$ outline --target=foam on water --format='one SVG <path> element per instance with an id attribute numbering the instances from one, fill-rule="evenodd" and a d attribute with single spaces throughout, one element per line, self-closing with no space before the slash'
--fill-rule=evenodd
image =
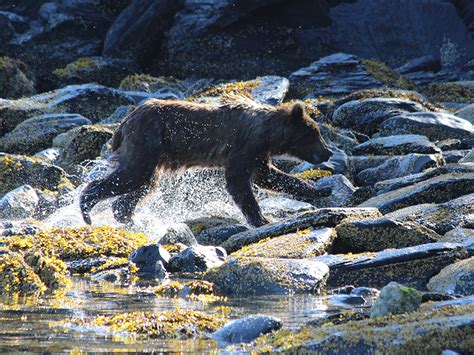
<path id="1" fill-rule="evenodd" d="M 202 217 L 222 217 L 233 218 L 245 223 L 242 215 L 231 199 L 225 189 L 224 173 L 222 169 L 206 169 L 191 169 L 178 174 L 168 174 L 161 177 L 159 186 L 152 191 L 138 204 L 133 218 L 134 224 L 130 229 L 142 231 L 152 238 L 160 238 L 171 224 Z M 87 182 L 103 177 L 109 172 L 110 168 L 105 160 L 99 160 L 89 170 L 85 178 L 86 183 L 80 186 L 67 198 L 68 202 L 52 214 L 45 222 L 48 227 L 68 227 L 85 225 L 80 212 L 79 203 L 79 196 Z M 114 220 L 111 208 L 112 198 L 98 204 L 91 213 L 93 226 L 108 225 L 117 227 L 124 226 Z"/>

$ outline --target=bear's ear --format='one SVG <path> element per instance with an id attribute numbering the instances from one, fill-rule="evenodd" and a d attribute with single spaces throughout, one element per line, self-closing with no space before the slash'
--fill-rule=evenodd
<path id="1" fill-rule="evenodd" d="M 305 111 L 304 103 L 298 102 L 294 104 L 291 110 L 291 115 L 292 119 L 302 119 L 304 115 Z"/>

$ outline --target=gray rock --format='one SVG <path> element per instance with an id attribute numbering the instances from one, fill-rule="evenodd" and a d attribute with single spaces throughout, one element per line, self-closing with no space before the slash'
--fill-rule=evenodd
<path id="1" fill-rule="evenodd" d="M 254 89 L 253 89 L 251 94 L 254 100 L 263 104 L 278 105 L 282 103 L 288 91 L 289 86 L 289 82 L 287 78 L 276 76 L 264 76 L 258 78 L 258 86 Z"/>
<path id="2" fill-rule="evenodd" d="M 372 98 L 370 99 L 350 101 L 338 107 L 334 112 L 330 121 L 335 126 L 352 129 L 365 134 L 371 135 L 377 132 L 381 124 L 388 119 L 399 115 L 403 113 L 424 112 L 427 110 L 419 103 L 407 100 L 390 98 Z M 397 132 L 390 135 L 398 134 L 402 134 Z"/>
<path id="3" fill-rule="evenodd" d="M 387 157 L 384 163 L 375 167 L 366 169 L 358 173 L 355 181 L 361 185 L 373 185 L 379 182 L 379 181 L 390 180 L 419 173 L 426 169 L 439 166 L 443 161 L 441 155 L 424 155 L 415 153 L 403 156 L 391 157 Z"/>
<path id="4" fill-rule="evenodd" d="M 472 124 L 474 124 L 474 104 L 471 104 L 464 107 L 458 111 L 456 112 L 456 116 L 464 119 L 468 121 Z"/>
<path id="5" fill-rule="evenodd" d="M 221 246 L 229 253 L 236 251 L 247 245 L 255 243 L 267 238 L 275 237 L 305 229 L 311 227 L 334 227 L 346 218 L 360 219 L 380 217 L 381 215 L 377 209 L 373 208 L 323 208 L 315 211 L 303 213 L 301 215 L 289 218 L 283 221 L 270 224 L 254 229 L 236 234 L 227 239 Z"/>
<path id="6" fill-rule="evenodd" d="M 382 213 L 386 213 L 410 206 L 425 203 L 442 203 L 461 196 L 467 194 L 474 192 L 474 173 L 455 173 L 437 176 L 417 183 L 375 196 L 359 205 L 359 207 L 377 207 Z"/>
<path id="7" fill-rule="evenodd" d="M 452 306 L 473 306 L 474 304 L 474 295 L 470 296 L 458 298 L 453 300 L 449 300 L 441 302 L 437 302 L 432 305 L 432 308 L 440 308 Z"/>
<path id="8" fill-rule="evenodd" d="M 379 296 L 371 308 L 370 313 L 370 317 L 373 318 L 383 317 L 389 315 L 401 314 L 416 311 L 421 304 L 422 298 L 422 293 L 412 288 L 404 286 L 395 282 L 391 282 L 382 288 Z"/>
<path id="9" fill-rule="evenodd" d="M 471 151 L 465 155 L 462 159 L 459 160 L 459 163 L 474 163 L 474 149 L 471 149 Z"/>
<path id="10" fill-rule="evenodd" d="M 18 60 L 7 57 L 0 57 L 0 81 L 2 84 L 0 87 L 0 98 L 18 98 L 35 94 L 35 83 L 31 77 L 28 77 L 29 71 L 25 64 Z"/>
<path id="11" fill-rule="evenodd" d="M 426 136 L 431 141 L 443 140 L 453 138 L 463 139 L 464 138 L 472 138 L 474 134 L 474 130 L 471 123 L 463 119 L 447 113 L 437 112 L 414 112 L 410 113 L 406 113 L 387 119 L 380 126 L 380 134 L 383 136 L 388 136 L 402 134 L 417 134 Z"/>
<path id="12" fill-rule="evenodd" d="M 215 284 L 221 292 L 227 295 L 243 296 L 254 295 L 298 293 L 319 293 L 324 284 L 330 269 L 323 263 L 310 260 L 268 258 L 243 258 L 232 258 L 227 262 L 221 266 L 208 271 L 204 276 L 205 279 Z"/>
<path id="13" fill-rule="evenodd" d="M 35 191 L 31 186 L 27 185 L 23 185 L 9 192 L 4 196 L 0 200 L 0 218 L 17 219 L 26 218 L 30 217 L 34 214 L 35 210 L 39 203 L 39 199 Z"/>
<path id="14" fill-rule="evenodd" d="M 442 269 L 440 273 L 431 278 L 427 285 L 428 290 L 435 292 L 438 292 L 450 294 L 456 294 L 468 296 L 474 294 L 474 257 L 459 261 Z"/>
<path id="15" fill-rule="evenodd" d="M 442 155 L 444 159 L 447 164 L 451 163 L 455 163 L 462 162 L 460 163 L 467 162 L 472 162 L 467 160 L 470 160 L 468 156 L 466 160 L 462 160 L 472 151 L 468 150 L 452 150 L 448 151 L 443 151 Z"/>
<path id="16" fill-rule="evenodd" d="M 91 124 L 90 120 L 78 114 L 45 114 L 27 119 L 21 123 L 12 131 L 0 138 L 0 150 L 8 153 L 27 154 L 35 153 L 52 145 L 53 138 L 59 134 L 66 132 L 71 129 L 83 125 Z"/>
<path id="17" fill-rule="evenodd" d="M 99 122 L 102 124 L 112 124 L 119 123 L 137 106 L 131 105 L 128 105 L 124 106 L 120 106 L 109 116 L 101 121 Z"/>
<path id="18" fill-rule="evenodd" d="M 128 259 L 134 263 L 139 269 L 140 273 L 151 276 L 159 275 L 162 273 L 162 269 L 167 267 L 171 257 L 170 253 L 160 245 L 152 244 L 150 245 L 143 246 L 133 252 Z"/>
<path id="19" fill-rule="evenodd" d="M 356 189 L 350 181 L 343 175 L 339 174 L 321 178 L 317 180 L 314 184 L 316 188 L 320 189 L 327 188 L 331 188 L 331 195 L 329 196 L 320 198 L 314 201 L 314 205 L 318 207 L 340 207 L 347 206 L 350 200 Z"/>
<path id="20" fill-rule="evenodd" d="M 294 167 L 291 171 L 291 173 L 300 173 L 312 169 L 319 169 L 331 171 L 334 174 L 344 174 L 348 166 L 348 157 L 344 151 L 337 148 L 331 147 L 333 154 L 328 161 L 316 165 L 306 162 L 300 164 Z"/>
<path id="21" fill-rule="evenodd" d="M 314 97 L 325 96 L 335 96 L 344 95 L 359 90 L 371 88 L 380 88 L 383 86 L 381 82 L 369 75 L 359 59 L 354 55 L 342 53 L 337 53 L 321 58 L 310 65 L 310 66 L 297 70 L 290 75 L 291 89 L 302 94 L 309 92 L 310 95 L 301 95 Z"/>
<path id="22" fill-rule="evenodd" d="M 209 228 L 200 233 L 197 238 L 198 243 L 202 245 L 210 245 L 215 246 L 219 245 L 223 243 L 233 235 L 248 230 L 248 227 L 243 225 L 237 224 L 233 225 Z"/>
<path id="23" fill-rule="evenodd" d="M 33 156 L 33 158 L 37 158 L 40 159 L 46 163 L 53 164 L 55 164 L 61 153 L 61 149 L 59 148 L 47 148 L 47 149 L 40 151 Z"/>
<path id="24" fill-rule="evenodd" d="M 455 227 L 455 228 L 449 231 L 442 236 L 440 240 L 445 242 L 462 243 L 468 240 L 473 237 L 474 237 L 474 229 L 468 228 L 459 227 Z"/>
<path id="25" fill-rule="evenodd" d="M 343 253 L 378 252 L 386 249 L 407 247 L 414 246 L 421 244 L 436 242 L 440 240 L 441 236 L 431 230 L 416 223 L 410 222 L 400 222 L 383 216 L 382 218 L 343 222 L 336 227 L 337 237 L 333 245 L 333 251 Z"/>
<path id="26" fill-rule="evenodd" d="M 174 272 L 203 272 L 213 268 L 218 267 L 224 263 L 227 257 L 226 251 L 220 247 L 196 245 L 190 247 L 175 255 L 170 259 L 168 267 L 169 271 Z"/>
<path id="27" fill-rule="evenodd" d="M 362 171 L 368 169 L 375 168 L 380 166 L 393 157 L 387 156 L 348 156 L 348 169 L 352 176 L 356 176 Z"/>
<path id="28" fill-rule="evenodd" d="M 419 289 L 423 289 L 431 277 L 438 273 L 446 266 L 460 259 L 464 259 L 469 256 L 469 252 L 462 244 L 452 243 L 430 243 L 417 246 L 372 253 L 328 255 L 318 256 L 312 260 L 326 263 L 330 269 L 328 285 L 332 287 L 341 287 L 347 285 L 374 287 L 379 288 L 393 281 Z"/>
<path id="29" fill-rule="evenodd" d="M 161 238 L 159 242 L 161 245 L 168 244 L 174 244 L 181 243 L 187 246 L 197 245 L 198 243 L 193 233 L 189 227 L 184 223 L 177 223 L 169 226 L 165 234 Z"/>
<path id="30" fill-rule="evenodd" d="M 211 338 L 217 341 L 227 343 L 241 343 L 243 342 L 248 343 L 263 335 L 279 329 L 282 327 L 282 321 L 274 317 L 262 315 L 252 315 L 232 321 L 220 329 L 210 335 Z"/>
<path id="31" fill-rule="evenodd" d="M 415 135 L 397 135 L 385 137 L 373 138 L 353 148 L 353 155 L 365 155 L 369 154 L 376 155 L 401 155 L 410 153 L 431 154 L 439 153 L 442 151 L 428 140 L 425 136 Z"/>
<path id="32" fill-rule="evenodd" d="M 314 210 L 314 206 L 312 204 L 277 195 L 278 196 L 270 196 L 260 201 L 259 204 L 262 210 L 265 215 L 270 215 L 277 218 L 286 218 L 296 214 L 312 210 Z"/>

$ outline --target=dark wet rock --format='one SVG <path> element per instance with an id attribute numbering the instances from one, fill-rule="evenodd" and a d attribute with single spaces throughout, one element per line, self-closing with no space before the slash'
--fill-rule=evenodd
<path id="1" fill-rule="evenodd" d="M 263 104 L 277 105 L 282 103 L 288 91 L 289 86 L 289 82 L 287 78 L 276 76 L 264 76 L 258 78 L 258 86 L 253 90 L 251 94 L 254 100 Z"/>
<path id="2" fill-rule="evenodd" d="M 35 84 L 32 78 L 32 74 L 24 63 L 18 60 L 7 57 L 0 57 L 0 98 L 13 98 L 13 99 L 32 95 L 36 93 Z"/>
<path id="3" fill-rule="evenodd" d="M 102 124 L 111 124 L 120 123 L 129 113 L 133 111 L 133 110 L 136 106 L 132 105 L 128 105 L 126 106 L 120 106 L 116 109 L 114 113 L 113 113 L 108 117 L 99 122 Z"/>
<path id="4" fill-rule="evenodd" d="M 374 186 L 378 194 L 394 190 L 411 185 L 419 182 L 424 181 L 437 176 L 445 174 L 460 173 L 469 173 L 474 172 L 474 166 L 467 165 L 463 164 L 448 164 L 443 166 L 442 166 L 431 169 L 418 173 L 398 178 L 395 178 L 378 182 Z"/>
<path id="5" fill-rule="evenodd" d="M 186 80 L 179 80 L 173 77 L 166 77 L 162 76 L 158 77 L 154 77 L 147 74 L 136 74 L 125 77 L 120 84 L 119 88 L 124 91 L 141 92 L 147 93 L 162 92 L 162 90 L 168 90 L 171 92 L 175 93 L 179 96 L 183 95 L 184 97 L 184 92 L 187 91 L 187 85 L 184 84 L 188 81 Z"/>
<path id="6" fill-rule="evenodd" d="M 91 57 L 82 57 L 62 68 L 56 68 L 53 72 L 58 87 L 76 84 L 96 83 L 111 87 L 117 87 L 126 76 L 140 71 L 138 67 L 134 62 L 130 60 L 106 57 L 93 56 Z"/>
<path id="7" fill-rule="evenodd" d="M 57 166 L 46 163 L 37 158 L 0 153 L 0 194 L 5 193 L 13 189 L 22 185 L 30 185 L 34 188 L 56 191 L 61 187 L 60 185 L 68 182 L 65 171 Z"/>
<path id="8" fill-rule="evenodd" d="M 105 282 L 119 284 L 128 284 L 132 282 L 133 277 L 135 273 L 136 268 L 134 264 L 126 259 L 119 259 L 115 258 L 107 263 L 103 264 L 96 268 L 92 269 L 91 273 L 86 276 L 92 280 L 98 282 Z M 166 271 L 164 275 L 158 275 L 162 278 L 166 277 Z"/>
<path id="9" fill-rule="evenodd" d="M 118 106 L 125 105 L 134 104 L 133 100 L 122 92 L 118 90 L 95 84 L 85 84 L 83 85 L 72 85 L 53 91 L 29 97 L 16 100 L 6 100 L 0 99 L 0 116 L 5 119 L 1 120 L 0 133 L 5 133 L 11 131 L 20 123 L 29 118 L 39 115 L 49 113 L 73 113 L 83 115 L 93 122 L 97 122 L 113 113 Z"/>
<path id="10" fill-rule="evenodd" d="M 380 290 L 380 294 L 371 308 L 370 313 L 370 318 L 377 318 L 389 315 L 401 314 L 416 311 L 421 304 L 422 298 L 422 293 L 412 288 L 393 282 L 391 282 Z"/>
<path id="11" fill-rule="evenodd" d="M 162 269 L 167 268 L 171 257 L 170 253 L 166 249 L 159 245 L 152 244 L 150 245 L 143 246 L 130 254 L 129 260 L 135 264 L 139 268 L 139 272 L 146 275 L 151 276 L 158 276 L 162 274 Z"/>
<path id="12" fill-rule="evenodd" d="M 441 63 L 440 59 L 430 55 L 419 57 L 411 60 L 402 66 L 395 70 L 400 73 L 405 74 L 422 71 L 425 72 L 438 72 L 441 68 Z"/>
<path id="13" fill-rule="evenodd" d="M 442 151 L 438 148 L 425 137 L 418 135 L 397 135 L 393 136 L 374 138 L 359 145 L 354 148 L 352 153 L 355 155 L 401 155 L 410 153 L 431 154 L 439 153 Z"/>
<path id="14" fill-rule="evenodd" d="M 439 241 L 440 236 L 433 231 L 416 223 L 410 222 L 400 222 L 383 216 L 382 218 L 343 222 L 336 227 L 337 237 L 333 245 L 334 251 L 345 253 L 351 252 L 355 253 L 368 252 L 375 252 L 382 251 L 386 249 L 407 247 Z"/>
<path id="15" fill-rule="evenodd" d="M 408 113 L 408 112 L 385 120 L 380 126 L 380 134 L 383 136 L 388 136 L 402 134 L 417 134 L 426 136 L 429 140 L 434 141 L 455 138 L 461 139 L 466 138 L 472 138 L 474 134 L 474 130 L 471 123 L 463 119 L 448 113 L 436 112 L 416 112 Z"/>
<path id="16" fill-rule="evenodd" d="M 329 271 L 328 267 L 323 263 L 317 262 L 309 260 L 266 258 L 231 258 L 224 264 L 207 272 L 204 276 L 205 279 L 215 284 L 223 294 L 239 296 L 274 294 L 301 293 L 319 293 L 321 289 L 324 285 Z"/>
<path id="17" fill-rule="evenodd" d="M 460 162 L 463 158 L 469 154 L 470 150 L 452 150 L 448 151 L 444 151 L 443 153 L 443 157 L 445 161 L 447 164 Z"/>
<path id="18" fill-rule="evenodd" d="M 211 245 L 215 246 L 223 243 L 233 235 L 248 230 L 248 227 L 243 225 L 237 224 L 233 225 L 219 227 L 215 227 L 209 228 L 201 232 L 197 238 L 198 243 L 202 245 Z"/>
<path id="19" fill-rule="evenodd" d="M 295 233 L 286 234 L 258 242 L 247 246 L 233 254 L 239 257 L 252 257 L 279 258 L 302 259 L 321 255 L 325 254 L 331 246 L 336 234 L 333 228 L 323 228 L 321 229 L 308 229 L 300 230 Z"/>
<path id="20" fill-rule="evenodd" d="M 166 32 L 173 23 L 173 19 L 176 13 L 181 8 L 182 3 L 178 1 L 168 0 L 134 0 L 115 20 L 109 29 L 104 42 L 103 54 L 107 56 L 128 57 L 134 59 L 142 65 L 150 65 L 149 58 L 155 58 L 158 54 Z"/>
<path id="21" fill-rule="evenodd" d="M 443 152 L 446 151 L 455 150 L 466 149 L 470 147 L 465 147 L 463 143 L 460 139 L 447 139 L 440 141 L 436 142 L 436 146 L 442 150 Z"/>
<path id="22" fill-rule="evenodd" d="M 69 168 L 86 160 L 93 160 L 100 156 L 102 146 L 113 136 L 113 131 L 107 127 L 96 125 L 87 125 L 79 127 L 73 129 L 68 132 L 68 142 L 64 148 L 58 160 L 58 165 Z"/>
<path id="23" fill-rule="evenodd" d="M 221 265 L 224 264 L 227 257 L 226 251 L 220 247 L 196 245 L 190 247 L 175 255 L 170 260 L 168 266 L 169 271 L 174 272 L 203 272 Z"/>
<path id="24" fill-rule="evenodd" d="M 344 95 L 359 90 L 370 88 L 380 88 L 384 85 L 369 74 L 359 59 L 354 55 L 343 53 L 337 53 L 321 58 L 310 65 L 310 66 L 297 70 L 290 75 L 291 89 L 303 97 L 309 96 L 313 97 L 324 96 L 335 96 Z"/>
<path id="25" fill-rule="evenodd" d="M 435 205 L 431 204 L 424 204 L 413 206 L 395 211 L 385 216 L 399 220 L 409 221 L 413 221 L 435 231 L 439 234 L 442 235 L 458 227 L 470 228 L 474 228 L 474 223 L 472 215 L 474 210 L 474 194 L 468 194 L 444 203 Z"/>
<path id="26" fill-rule="evenodd" d="M 370 199 L 359 205 L 361 207 L 376 207 L 383 213 L 393 212 L 393 211 L 410 206 L 425 203 L 440 203 L 448 201 L 470 193 L 474 192 L 474 173 L 453 173 L 438 176 L 395 190 L 378 195 Z"/>
<path id="27" fill-rule="evenodd" d="M 314 186 L 320 189 L 329 188 L 331 189 L 331 195 L 317 199 L 313 204 L 318 207 L 340 207 L 347 206 L 353 195 L 356 189 L 350 181 L 343 175 L 339 174 L 318 179 L 315 183 Z"/>
<path id="28" fill-rule="evenodd" d="M 356 176 L 362 171 L 368 169 L 375 168 L 383 164 L 392 157 L 384 156 L 348 156 L 348 170 L 352 176 Z"/>
<path id="29" fill-rule="evenodd" d="M 248 343 L 263 335 L 279 329 L 283 326 L 282 321 L 274 317 L 262 315 L 253 315 L 235 320 L 227 324 L 222 328 L 211 334 L 210 335 L 211 338 L 217 341 L 227 343 L 241 343 L 243 342 Z"/>
<path id="30" fill-rule="evenodd" d="M 15 34 L 15 30 L 11 22 L 8 17 L 3 14 L 0 14 L 0 40 L 3 44 L 4 43 L 11 39 L 14 35 Z"/>
<path id="31" fill-rule="evenodd" d="M 19 124 L 15 129 L 0 138 L 0 151 L 11 153 L 24 154 L 31 154 L 47 148 L 51 146 L 54 137 L 71 129 L 83 125 L 91 124 L 90 120 L 78 114 L 45 114 L 28 119 Z"/>
<path id="32" fill-rule="evenodd" d="M 366 169 L 358 173 L 355 181 L 361 185 L 373 185 L 379 182 L 379 181 L 390 180 L 419 173 L 429 168 L 436 167 L 444 163 L 443 158 L 439 155 L 427 155 L 414 153 L 408 155 L 392 157 L 387 156 L 385 162 L 375 167 Z"/>
<path id="33" fill-rule="evenodd" d="M 314 206 L 309 203 L 296 200 L 287 197 L 276 195 L 278 196 L 270 196 L 260 201 L 259 204 L 262 210 L 265 215 L 269 215 L 278 218 L 286 218 L 307 211 L 314 210 Z"/>
<path id="34" fill-rule="evenodd" d="M 467 258 L 470 254 L 463 245 L 452 243 L 430 243 L 417 246 L 385 251 L 374 253 L 368 253 L 344 255 L 329 255 L 316 257 L 314 260 L 326 263 L 330 269 L 328 285 L 334 287 L 348 285 L 374 287 L 382 287 L 389 282 L 394 281 L 409 286 L 423 289 L 431 277 L 437 274 L 444 267 L 459 259 Z"/>
<path id="35" fill-rule="evenodd" d="M 474 294 L 474 257 L 459 261 L 442 269 L 440 273 L 431 278 L 427 285 L 428 290 L 436 292 L 440 292 L 450 294 L 466 295 L 466 296 Z"/>
<path id="36" fill-rule="evenodd" d="M 472 124 L 474 124 L 474 104 L 471 104 L 464 107 L 458 111 L 456 112 L 456 116 L 457 116 L 464 119 L 468 121 Z"/>
<path id="37" fill-rule="evenodd" d="M 459 163 L 474 163 L 474 151 L 472 148 L 471 151 L 465 155 L 462 159 L 459 160 Z"/>
<path id="38" fill-rule="evenodd" d="M 54 148 L 48 148 L 40 151 L 33 156 L 33 158 L 37 158 L 42 160 L 43 162 L 51 164 L 55 164 L 61 153 L 61 149 L 60 148 L 56 148 L 52 147 Z"/>
<path id="39" fill-rule="evenodd" d="M 18 219 L 31 217 L 34 213 L 39 203 L 39 199 L 35 191 L 31 186 L 27 185 L 22 186 L 18 187 L 4 195 L 0 200 L 0 218 Z"/>
<path id="40" fill-rule="evenodd" d="M 378 210 L 374 208 L 323 208 L 315 211 L 305 213 L 298 216 L 287 219 L 283 221 L 270 224 L 254 229 L 236 234 L 232 236 L 225 242 L 221 245 L 229 253 L 236 251 L 245 246 L 250 244 L 255 243 L 267 238 L 271 238 L 305 229 L 311 227 L 334 227 L 346 218 L 358 219 L 373 218 L 381 216 Z"/>
<path id="41" fill-rule="evenodd" d="M 331 156 L 330 161 L 322 163 L 327 165 L 328 163 L 334 165 L 332 169 L 327 167 L 327 171 L 328 170 L 339 173 L 343 173 L 345 166 L 342 164 L 333 164 L 336 162 L 341 161 L 347 165 L 347 161 L 343 161 L 348 159 L 347 158 L 346 152 L 351 153 L 353 148 L 359 144 L 359 139 L 361 140 L 369 137 L 360 137 L 359 135 L 355 135 L 353 131 L 348 130 L 344 129 L 340 129 L 336 127 L 325 124 L 320 124 L 319 127 L 321 134 L 327 143 L 329 143 L 332 151 L 333 149 L 333 156 Z M 339 169 L 337 168 L 339 165 L 343 165 Z"/>
<path id="42" fill-rule="evenodd" d="M 399 115 L 403 113 L 413 113 L 424 112 L 427 110 L 420 104 L 409 100 L 388 98 L 372 98 L 374 99 L 357 100 L 348 102 L 338 107 L 333 114 L 330 122 L 336 126 L 355 130 L 365 134 L 371 135 L 377 132 L 381 124 L 388 119 Z M 390 135 L 403 134 L 397 132 Z"/>
<path id="43" fill-rule="evenodd" d="M 159 243 L 163 245 L 166 244 L 174 244 L 181 243 L 187 246 L 197 245 L 198 243 L 193 233 L 189 227 L 184 223 L 178 223 L 170 226 L 160 240 Z"/>

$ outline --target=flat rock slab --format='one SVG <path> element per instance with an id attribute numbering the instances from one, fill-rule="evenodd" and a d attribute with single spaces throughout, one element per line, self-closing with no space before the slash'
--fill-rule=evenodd
<path id="1" fill-rule="evenodd" d="M 262 315 L 253 315 L 232 321 L 224 326 L 224 327 L 211 334 L 210 337 L 215 340 L 226 343 L 240 343 L 245 342 L 247 343 L 253 341 L 261 335 L 266 334 L 281 328 L 283 324 L 282 321 L 274 317 Z"/>
<path id="2" fill-rule="evenodd" d="M 260 242 L 249 245 L 236 252 L 235 255 L 241 257 L 254 257 L 277 258 L 292 258 L 299 259 L 323 255 L 330 247 L 336 235 L 333 228 L 312 229 L 306 229 L 276 237 L 262 240 Z"/>
<path id="3" fill-rule="evenodd" d="M 288 91 L 289 87 L 289 83 L 288 79 L 283 77 L 277 76 L 265 76 L 257 78 L 258 86 L 252 90 L 251 95 L 253 99 L 263 104 L 278 105 L 282 103 Z"/>
<path id="4" fill-rule="evenodd" d="M 474 228 L 474 194 L 469 194 L 447 202 L 436 205 L 430 204 L 425 204 L 408 207 L 400 210 L 395 211 L 386 215 L 387 217 L 402 221 L 413 221 L 428 228 L 433 230 L 439 234 L 443 235 L 458 227 Z"/>
<path id="5" fill-rule="evenodd" d="M 333 252 L 348 253 L 376 252 L 385 250 L 385 249 L 409 247 L 427 243 L 438 242 L 441 236 L 431 230 L 416 223 L 410 222 L 400 222 L 390 218 L 382 217 L 382 218 L 343 222 L 336 227 L 337 237 L 333 246 Z"/>
<path id="6" fill-rule="evenodd" d="M 376 155 L 401 155 L 411 153 L 432 154 L 441 152 L 441 150 L 432 143 L 424 136 L 411 134 L 405 135 L 396 135 L 385 137 L 374 138 L 367 141 L 354 147 L 353 152 L 354 155 L 365 155 L 369 154 Z"/>
<path id="7" fill-rule="evenodd" d="M 446 267 L 440 271 L 440 273 L 431 278 L 427 286 L 428 290 L 435 292 L 464 295 L 474 295 L 474 257 L 471 258 L 459 261 Z"/>
<path id="8" fill-rule="evenodd" d="M 236 251 L 247 245 L 259 242 L 264 239 L 291 233 L 311 227 L 334 227 L 346 218 L 357 219 L 373 218 L 382 216 L 376 208 L 323 208 L 311 212 L 307 212 L 295 217 L 290 218 L 283 221 L 266 225 L 259 228 L 253 229 L 236 234 L 232 236 L 220 245 L 229 253 Z"/>
<path id="9" fill-rule="evenodd" d="M 415 112 L 411 113 L 405 113 L 401 115 L 387 119 L 380 126 L 380 134 L 383 136 L 390 136 L 400 134 L 417 134 L 426 136 L 431 141 L 435 141 L 455 138 L 459 139 L 470 138 L 474 137 L 474 132 L 473 125 L 468 121 L 448 113 L 436 112 Z"/>
<path id="10" fill-rule="evenodd" d="M 427 203 L 442 203 L 470 193 L 474 193 L 474 173 L 453 173 L 434 177 L 424 181 L 376 196 L 359 205 L 359 207 L 375 207 L 385 214 L 399 209 L 418 204 Z"/>
<path id="11" fill-rule="evenodd" d="M 208 281 L 213 282 L 220 292 L 226 295 L 242 296 L 272 294 L 305 293 L 319 293 L 321 289 L 325 284 L 329 271 L 328 266 L 324 263 L 310 260 L 267 258 L 232 258 L 223 265 L 207 272 L 203 277 Z"/>
<path id="12" fill-rule="evenodd" d="M 391 281 L 418 288 L 423 289 L 431 277 L 439 273 L 441 269 L 459 259 L 463 259 L 469 257 L 469 250 L 461 243 L 430 243 L 417 246 L 384 251 L 376 253 L 365 253 L 352 255 L 348 254 L 330 255 L 316 257 L 314 260 L 326 263 L 330 269 L 328 285 L 334 287 L 349 285 L 381 288 Z"/>

